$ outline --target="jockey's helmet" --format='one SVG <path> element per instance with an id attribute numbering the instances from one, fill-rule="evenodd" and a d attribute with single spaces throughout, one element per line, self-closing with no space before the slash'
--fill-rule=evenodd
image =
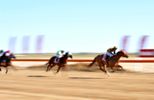
<path id="1" fill-rule="evenodd" d="M 10 50 L 7 50 L 6 53 L 10 53 Z"/>
<path id="2" fill-rule="evenodd" d="M 61 50 L 61 53 L 64 53 L 64 50 Z"/>
<path id="3" fill-rule="evenodd" d="M 0 53 L 5 52 L 2 50 L 0 50 Z"/>
<path id="4" fill-rule="evenodd" d="M 115 46 L 112 48 L 116 50 L 118 48 Z"/>

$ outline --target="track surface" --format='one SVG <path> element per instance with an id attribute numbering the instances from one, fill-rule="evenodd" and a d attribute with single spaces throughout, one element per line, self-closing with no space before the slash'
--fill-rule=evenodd
<path id="1" fill-rule="evenodd" d="M 8 74 L 7 75 L 4 73 L 4 69 L 3 68 L 0 74 L 0 99 L 3 100 L 154 100 L 154 74 L 135 73 L 131 72 L 113 73 L 112 72 L 110 77 L 109 77 L 100 71 L 95 72 L 73 71 L 63 71 L 58 74 L 54 74 L 54 71 L 46 72 L 44 70 L 24 69 L 15 71 L 15 70 L 10 69 Z"/>

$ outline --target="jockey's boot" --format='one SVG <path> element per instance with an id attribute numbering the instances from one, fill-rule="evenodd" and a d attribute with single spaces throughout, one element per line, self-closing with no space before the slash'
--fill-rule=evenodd
<path id="1" fill-rule="evenodd" d="M 58 59 L 60 58 L 56 57 L 54 61 L 54 63 L 58 63 Z"/>
<path id="2" fill-rule="evenodd" d="M 59 63 L 60 58 L 57 57 L 56 59 L 56 63 Z"/>

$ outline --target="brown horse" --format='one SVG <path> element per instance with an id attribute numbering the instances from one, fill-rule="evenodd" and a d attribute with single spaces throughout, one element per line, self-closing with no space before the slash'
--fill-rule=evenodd
<path id="1" fill-rule="evenodd" d="M 5 56 L 5 53 L 1 56 L 0 61 L 0 67 L 1 67 L 7 68 L 6 69 L 6 75 L 8 71 L 8 66 L 12 66 L 12 65 L 11 61 L 13 57 L 15 59 L 16 58 L 14 54 L 12 52 L 9 56 Z M 1 68 L 0 69 L 1 72 Z"/>
<path id="2" fill-rule="evenodd" d="M 70 56 L 70 58 L 74 57 L 70 54 L 68 53 L 70 52 L 66 52 L 63 56 L 64 57 L 59 58 L 59 62 L 56 63 L 55 60 L 56 59 L 58 58 L 55 56 L 51 57 L 46 65 L 47 65 L 47 67 L 46 71 L 52 70 L 50 69 L 57 65 L 58 67 L 57 72 L 56 72 L 57 74 L 62 67 L 64 68 L 67 63 L 67 60 Z"/>
<path id="3" fill-rule="evenodd" d="M 123 50 L 118 51 L 115 55 L 114 55 L 110 58 L 108 60 L 108 57 L 106 62 L 103 60 L 102 59 L 104 54 L 100 55 L 97 55 L 92 62 L 93 63 L 91 63 L 87 66 L 90 67 L 95 63 L 97 63 L 98 67 L 99 65 L 100 70 L 101 70 L 106 73 L 107 73 L 107 68 L 105 67 L 108 67 L 112 69 L 112 71 L 114 71 L 113 68 L 116 67 L 121 67 L 122 69 L 122 66 L 118 65 L 119 60 L 121 57 L 125 57 L 128 58 L 128 57 L 127 53 Z"/>

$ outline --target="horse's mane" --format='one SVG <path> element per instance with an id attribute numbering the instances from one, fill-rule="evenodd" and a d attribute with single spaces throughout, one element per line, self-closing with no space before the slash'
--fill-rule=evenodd
<path id="1" fill-rule="evenodd" d="M 67 52 L 63 55 L 64 56 L 60 58 L 60 62 L 61 61 L 65 63 L 67 59 L 71 56 L 72 59 L 72 55 L 68 52 Z"/>
<path id="2" fill-rule="evenodd" d="M 127 52 L 126 51 L 122 49 L 123 50 L 119 50 L 116 54 L 123 53 L 123 54 L 127 54 Z"/>
<path id="3" fill-rule="evenodd" d="M 126 54 L 125 53 L 125 51 L 123 50 L 119 50 L 116 54 L 111 57 L 113 59 L 117 58 L 119 54 L 120 55 L 122 53 Z"/>

